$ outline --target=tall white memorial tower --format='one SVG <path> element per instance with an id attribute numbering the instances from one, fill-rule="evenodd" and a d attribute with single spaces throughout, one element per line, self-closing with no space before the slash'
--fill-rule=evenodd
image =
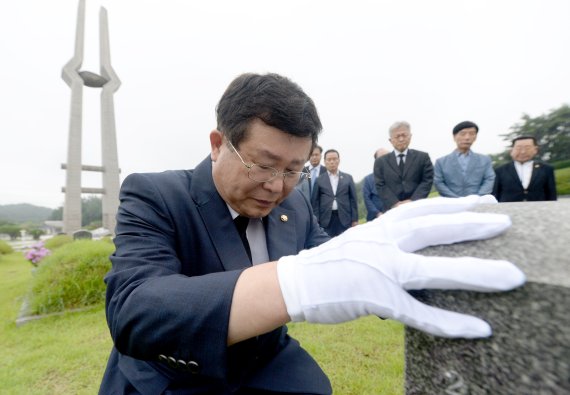
<path id="1" fill-rule="evenodd" d="M 63 212 L 64 232 L 70 234 L 81 229 L 81 193 L 102 194 L 102 226 L 112 232 L 114 232 L 116 222 L 115 218 L 119 202 L 118 198 L 120 185 L 113 96 L 120 86 L 120 81 L 111 65 L 107 12 L 105 8 L 101 7 L 99 16 L 100 68 L 100 74 L 87 71 L 80 71 L 83 60 L 85 16 L 85 0 L 79 0 L 74 55 L 70 61 L 63 67 L 62 77 L 71 89 L 71 104 L 68 145 L 67 163 L 61 165 L 66 171 L 65 200 Z M 82 165 L 82 136 L 83 86 L 94 88 L 101 88 L 101 139 L 102 161 L 101 166 Z M 82 171 L 93 171 L 102 173 L 102 188 L 88 188 L 82 187 L 81 178 Z"/>

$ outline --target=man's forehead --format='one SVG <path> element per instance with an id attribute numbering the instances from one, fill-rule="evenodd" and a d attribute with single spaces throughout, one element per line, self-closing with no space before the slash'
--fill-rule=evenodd
<path id="1" fill-rule="evenodd" d="M 392 133 L 392 134 L 401 133 L 409 133 L 410 131 L 410 129 L 404 126 L 400 126 L 400 127 L 393 130 Z"/>

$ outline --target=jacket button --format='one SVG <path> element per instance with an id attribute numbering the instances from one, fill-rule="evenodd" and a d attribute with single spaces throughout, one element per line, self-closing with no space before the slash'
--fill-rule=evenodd
<path id="1" fill-rule="evenodd" d="M 168 358 L 163 354 L 160 354 L 158 358 L 159 361 L 163 363 L 167 363 L 168 362 Z"/>
<path id="2" fill-rule="evenodd" d="M 172 357 L 168 357 L 167 362 L 168 360 L 168 365 L 172 368 L 177 368 L 177 363 L 176 359 Z"/>
<path id="3" fill-rule="evenodd" d="M 200 369 L 200 368 L 197 362 L 193 361 L 188 361 L 186 365 L 186 367 L 189 372 L 193 374 L 195 374 L 199 373 Z"/>

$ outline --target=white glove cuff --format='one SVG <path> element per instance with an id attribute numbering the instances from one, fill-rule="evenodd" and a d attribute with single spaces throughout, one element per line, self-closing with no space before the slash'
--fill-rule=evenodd
<path id="1" fill-rule="evenodd" d="M 293 322 L 300 322 L 305 321 L 305 316 L 303 312 L 299 292 L 297 285 L 300 280 L 300 276 L 298 274 L 299 266 L 297 262 L 298 256 L 286 256 L 279 259 L 277 263 L 277 274 L 280 287 L 287 311 L 290 317 Z"/>

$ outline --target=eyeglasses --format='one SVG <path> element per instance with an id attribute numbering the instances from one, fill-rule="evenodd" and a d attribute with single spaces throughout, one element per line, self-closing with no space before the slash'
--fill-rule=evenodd
<path id="1" fill-rule="evenodd" d="M 248 170 L 248 178 L 254 181 L 262 183 L 272 181 L 276 176 L 282 175 L 284 184 L 288 186 L 295 186 L 299 181 L 311 178 L 310 173 L 304 172 L 289 171 L 287 172 L 280 172 L 274 168 L 267 166 L 255 164 L 256 163 L 246 164 L 245 162 L 237 150 L 229 140 L 226 140 L 231 148 L 236 154 L 242 163 Z"/>

